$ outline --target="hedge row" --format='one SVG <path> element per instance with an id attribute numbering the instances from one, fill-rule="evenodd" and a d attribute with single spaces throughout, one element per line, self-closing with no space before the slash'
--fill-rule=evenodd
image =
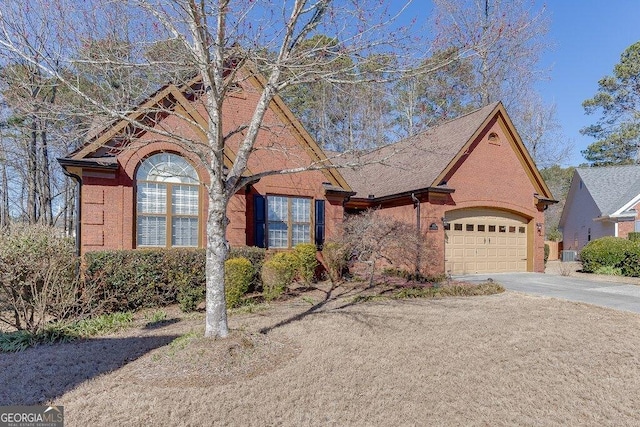
<path id="1" fill-rule="evenodd" d="M 625 239 L 616 237 L 604 237 L 590 242 L 581 251 L 580 256 L 582 263 L 582 268 L 584 272 L 593 273 L 606 270 L 620 271 L 623 276 L 640 277 L 640 242 Z"/>
<path id="2" fill-rule="evenodd" d="M 90 252 L 85 255 L 84 281 L 96 292 L 93 303 L 98 312 L 126 311 L 149 307 L 160 307 L 178 302 L 184 311 L 193 311 L 205 297 L 205 251 L 201 249 L 146 249 Z M 314 278 L 317 265 L 315 244 L 296 245 L 295 251 L 277 253 L 265 262 L 266 250 L 253 247 L 232 248 L 225 266 L 226 297 L 229 308 L 240 305 L 244 296 L 247 292 L 262 290 L 265 299 L 270 300 L 279 297 L 296 279 L 309 285 Z"/>
<path id="3" fill-rule="evenodd" d="M 203 293 L 205 286 L 205 254 L 203 250 L 185 249 L 151 249 L 147 250 L 125 250 L 90 252 L 85 255 L 84 281 L 97 290 L 96 304 L 100 301 L 105 312 L 136 310 L 145 307 L 158 307 L 175 303 L 179 300 L 191 300 L 197 306 L 198 295 Z"/>

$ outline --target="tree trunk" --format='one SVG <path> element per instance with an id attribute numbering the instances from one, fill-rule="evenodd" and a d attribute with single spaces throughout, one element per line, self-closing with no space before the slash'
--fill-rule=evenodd
<path id="1" fill-rule="evenodd" d="M 49 158 L 48 136 L 47 131 L 49 123 L 45 117 L 40 121 L 41 129 L 41 157 L 42 163 L 40 169 L 40 178 L 41 182 L 40 195 L 40 205 L 42 218 L 45 224 L 51 226 L 53 225 L 53 220 L 51 188 L 51 174 Z M 53 105 L 55 101 L 57 91 L 57 87 L 53 86 L 49 100 L 49 104 Z"/>
<path id="2" fill-rule="evenodd" d="M 7 175 L 6 162 L 3 166 L 2 171 L 1 192 L 2 200 L 0 200 L 1 205 L 0 208 L 0 228 L 3 228 L 9 225 L 10 218 L 9 207 L 8 182 L 8 177 Z"/>
<path id="3" fill-rule="evenodd" d="M 42 161 L 39 170 L 40 180 L 40 188 L 39 192 L 41 215 L 41 220 L 47 225 L 52 226 L 53 223 L 51 188 L 51 182 L 49 158 L 46 126 L 46 122 L 42 127 L 41 136 L 41 153 L 40 157 Z"/>
<path id="4" fill-rule="evenodd" d="M 9 203 L 7 165 L 6 152 L 4 148 L 4 143 L 2 140 L 2 136 L 0 133 L 0 160 L 2 167 L 2 172 L 0 178 L 0 228 L 3 228 L 9 225 Z"/>
<path id="5" fill-rule="evenodd" d="M 29 223 L 32 224 L 36 223 L 38 219 L 37 214 L 37 138 L 38 134 L 37 117 L 34 113 L 31 118 L 31 132 L 28 150 L 27 167 L 27 218 Z"/>
<path id="6" fill-rule="evenodd" d="M 212 177 L 212 183 L 209 192 L 209 204 L 207 226 L 206 271 L 206 314 L 205 337 L 216 338 L 223 338 L 229 335 L 226 310 L 224 277 L 225 273 L 225 262 L 228 252 L 228 247 L 226 239 L 226 211 L 227 201 L 221 181 L 216 177 Z"/>

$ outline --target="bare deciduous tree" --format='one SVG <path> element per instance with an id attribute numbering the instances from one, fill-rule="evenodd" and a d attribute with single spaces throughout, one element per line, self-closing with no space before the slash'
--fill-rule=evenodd
<path id="1" fill-rule="evenodd" d="M 208 172 L 206 227 L 206 337 L 225 337 L 228 333 L 224 287 L 224 262 L 229 251 L 226 243 L 227 207 L 233 195 L 249 183 L 270 175 L 295 173 L 328 167 L 326 160 L 307 162 L 284 169 L 267 170 L 250 175 L 247 166 L 255 150 L 259 132 L 269 132 L 264 123 L 269 106 L 276 96 L 293 86 L 321 82 L 344 88 L 360 83 L 389 82 L 425 61 L 430 47 L 397 23 L 396 19 L 405 9 L 405 4 L 367 0 L 340 2 L 328 0 L 223 0 L 211 1 L 179 0 L 95 0 L 88 2 L 65 0 L 28 0 L 24 2 L 5 2 L 0 7 L 0 60 L 33 67 L 69 94 L 68 110 L 59 113 L 74 119 L 75 128 L 88 132 L 93 119 L 99 117 L 98 123 L 119 120 L 128 121 L 131 126 L 173 141 L 199 157 Z M 143 108 L 140 99 L 156 90 L 161 78 L 182 79 L 198 75 L 202 91 L 194 95 L 194 100 L 205 114 L 206 124 L 199 123 L 187 114 L 155 105 L 148 108 L 146 118 L 157 114 L 174 114 L 197 130 L 198 137 L 192 137 L 140 120 L 130 112 Z M 247 122 L 236 123 L 222 113 L 229 94 L 244 79 L 257 76 L 260 82 L 255 105 Z M 386 142 L 385 127 L 373 126 L 357 137 L 350 133 L 355 125 L 362 126 L 363 118 L 355 115 L 377 115 L 376 92 L 371 92 L 364 110 L 344 109 L 348 142 L 363 136 Z M 458 57 L 475 51 L 480 58 L 492 44 L 503 41 L 492 36 L 459 40 L 456 49 Z M 50 43 L 42 47 L 26 30 L 30 25 L 41 29 Z M 329 34 L 333 55 L 327 55 L 327 43 L 306 43 L 321 34 Z M 353 58 L 386 58 L 392 54 L 394 61 L 367 63 Z M 225 149 L 232 143 L 236 156 L 225 166 Z M 520 28 L 529 24 L 519 21 L 512 24 Z M 487 55 L 485 65 L 494 58 Z M 270 150 L 282 149 L 275 144 Z M 77 136 L 68 139 L 78 143 Z"/>
<path id="2" fill-rule="evenodd" d="M 227 223 L 226 212 L 230 198 L 250 181 L 273 174 L 283 174 L 327 167 L 323 162 L 282 170 L 269 170 L 247 177 L 247 164 L 255 148 L 256 139 L 271 101 L 287 87 L 305 82 L 326 80 L 336 83 L 351 83 L 359 77 L 350 63 L 327 71 L 326 58 L 315 49 L 298 49 L 302 42 L 322 31 L 336 36 L 338 49 L 344 57 L 382 53 L 390 49 L 399 57 L 413 48 L 402 28 L 391 26 L 405 5 L 388 6 L 376 1 L 361 1 L 349 4 L 327 0 L 263 1 L 224 1 L 201 2 L 182 0 L 93 1 L 87 4 L 62 0 L 34 0 L 28 2 L 29 19 L 48 23 L 47 30 L 54 35 L 55 44 L 34 54 L 32 41 L 14 25 L 14 15 L 24 13 L 17 6 L 0 8 L 0 46 L 6 54 L 40 70 L 42 74 L 54 79 L 84 101 L 83 108 L 113 119 L 133 120 L 127 114 L 136 104 L 111 102 L 103 96 L 105 87 L 81 76 L 82 67 L 98 68 L 108 66 L 114 76 L 123 76 L 125 71 L 155 75 L 154 70 L 167 67 L 166 57 L 156 62 L 154 58 L 144 54 L 150 46 L 162 40 L 173 40 L 182 53 L 180 57 L 201 79 L 207 94 L 199 98 L 207 115 L 207 125 L 203 126 L 186 117 L 181 117 L 202 131 L 205 140 L 193 140 L 141 122 L 131 124 L 164 137 L 169 137 L 200 156 L 209 174 L 206 249 L 206 337 L 223 337 L 228 334 L 224 290 L 224 263 L 228 250 L 225 237 Z M 250 120 L 225 134 L 228 122 L 222 112 L 228 93 L 237 82 L 258 69 L 263 72 L 262 88 Z M 82 48 L 104 38 L 103 34 L 117 34 L 116 40 L 126 40 L 130 53 L 117 58 L 89 55 Z M 233 139 L 241 136 L 231 168 L 224 168 L 224 147 Z M 119 97 L 118 101 L 130 101 L 125 97 Z"/>
<path id="3" fill-rule="evenodd" d="M 548 29 L 548 21 L 544 6 L 540 10 L 533 0 L 461 0 L 434 0 L 435 12 L 432 19 L 437 45 L 443 49 L 470 46 L 474 52 L 472 60 L 476 81 L 471 90 L 471 94 L 476 98 L 475 102 L 479 107 L 501 100 L 509 109 L 520 101 L 523 92 L 544 75 L 538 64 L 539 57 L 545 47 L 545 39 Z"/>
<path id="4" fill-rule="evenodd" d="M 345 221 L 342 227 L 341 243 L 358 262 L 369 264 L 369 283 L 370 287 L 374 286 L 374 275 L 376 270 L 382 261 L 396 268 L 407 269 L 412 273 L 420 271 L 421 263 L 428 259 L 433 252 L 433 243 L 422 230 L 417 230 L 416 225 L 405 222 L 385 215 L 376 210 L 368 210 L 357 215 L 351 216 Z"/>

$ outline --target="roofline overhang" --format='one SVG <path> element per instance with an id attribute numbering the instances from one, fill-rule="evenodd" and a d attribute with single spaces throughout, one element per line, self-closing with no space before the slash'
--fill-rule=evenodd
<path id="1" fill-rule="evenodd" d="M 550 205 L 559 203 L 559 201 L 551 198 L 547 198 L 542 196 L 538 194 L 534 194 L 534 196 L 538 202 L 539 203 L 545 205 Z"/>
<path id="2" fill-rule="evenodd" d="M 629 213 L 625 215 L 613 215 L 615 214 L 609 215 L 605 215 L 598 217 L 594 218 L 594 221 L 601 222 L 627 222 L 634 221 L 636 218 L 636 212 L 632 212 L 634 213 Z"/>
<path id="3" fill-rule="evenodd" d="M 407 198 L 411 199 L 421 195 L 427 195 L 431 193 L 444 194 L 450 194 L 455 192 L 455 189 L 449 187 L 435 186 L 425 188 L 407 191 L 390 195 L 378 197 L 369 197 L 365 198 L 359 197 L 351 197 L 347 204 L 351 203 L 361 205 L 366 205 L 369 207 L 373 207 L 386 202 Z"/>
<path id="4" fill-rule="evenodd" d="M 613 215 L 619 215 L 628 210 L 640 202 L 640 194 L 639 194 L 634 197 L 612 214 Z"/>
<path id="5" fill-rule="evenodd" d="M 117 170 L 119 167 L 117 160 L 112 162 L 112 161 L 107 162 L 96 159 L 83 159 L 83 160 L 67 158 L 57 158 L 58 163 L 64 168 L 69 167 L 74 167 L 103 170 Z"/>

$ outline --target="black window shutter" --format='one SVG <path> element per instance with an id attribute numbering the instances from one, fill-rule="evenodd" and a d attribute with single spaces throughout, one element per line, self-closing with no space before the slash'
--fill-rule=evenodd
<path id="1" fill-rule="evenodd" d="M 266 197 L 259 195 L 254 195 L 254 245 L 261 248 L 266 248 L 265 232 L 266 210 Z"/>
<path id="2" fill-rule="evenodd" d="M 315 243 L 319 250 L 321 250 L 324 243 L 325 233 L 325 200 L 315 200 Z"/>

